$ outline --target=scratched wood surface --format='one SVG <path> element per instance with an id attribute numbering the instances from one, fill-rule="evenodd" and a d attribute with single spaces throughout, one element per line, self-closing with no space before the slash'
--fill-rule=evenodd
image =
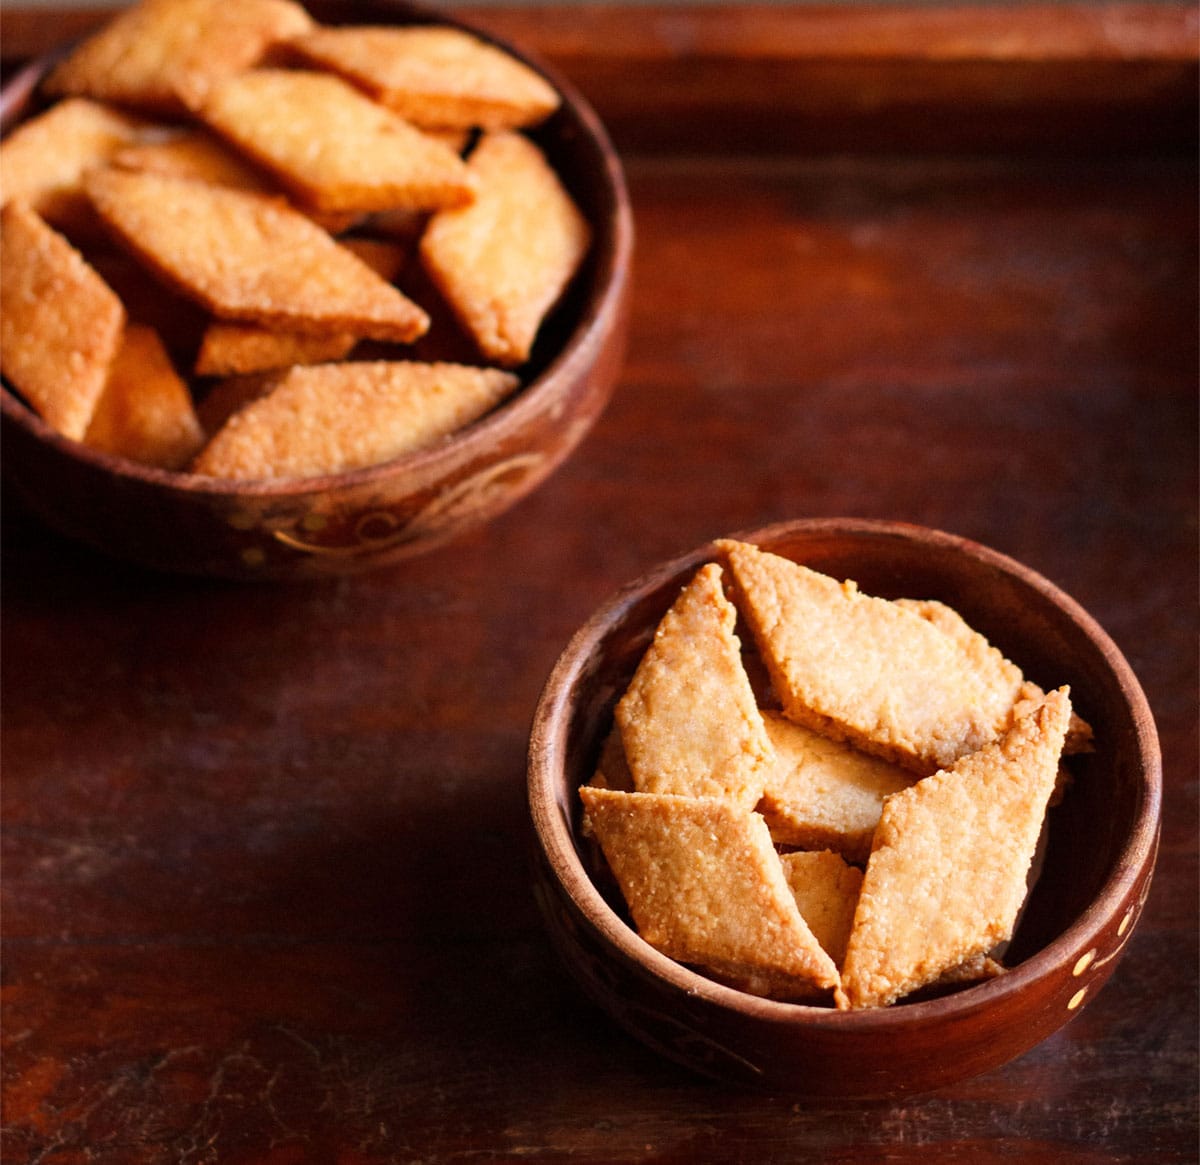
<path id="1" fill-rule="evenodd" d="M 159 577 L 101 558 L 56 537 L 3 498 L 3 1160 L 15 1163 L 567 1162 L 1193 1162 L 1197 1139 L 1196 168 L 1187 131 L 1053 155 L 1041 133 L 1029 153 L 944 154 L 930 125 L 925 150 L 842 152 L 699 150 L 630 132 L 626 161 L 638 230 L 633 328 L 625 373 L 608 410 L 572 461 L 535 495 L 486 529 L 428 558 L 357 578 L 280 589 Z M 523 771 L 527 729 L 541 684 L 574 627 L 610 592 L 657 561 L 725 532 L 792 517 L 838 515 L 904 518 L 976 538 L 1037 568 L 1088 607 L 1124 650 L 1147 692 L 1162 736 L 1166 788 L 1162 857 L 1148 908 L 1114 980 L 1063 1031 L 1005 1069 L 929 1096 L 852 1106 L 729 1091 L 691 1078 L 627 1039 L 575 992 L 545 942 L 527 886 Z M 617 109 L 633 98 L 596 69 L 596 103 Z M 664 13 L 626 14 L 656 44 Z M 495 19 L 534 28 L 529 13 L 508 9 Z"/>

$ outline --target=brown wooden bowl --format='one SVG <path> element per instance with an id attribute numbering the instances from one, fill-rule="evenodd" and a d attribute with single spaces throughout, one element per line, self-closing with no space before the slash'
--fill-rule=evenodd
<path id="1" fill-rule="evenodd" d="M 663 565 L 621 591 L 576 633 L 553 669 L 535 714 L 529 751 L 528 792 L 535 838 L 534 888 L 553 943 L 586 993 L 632 1034 L 674 1061 L 712 1077 L 804 1094 L 845 1097 L 884 1096 L 934 1089 L 1002 1065 L 1050 1035 L 1088 1003 L 1113 971 L 1145 904 L 1157 851 L 1161 795 L 1161 764 L 1156 731 L 1145 697 L 1121 652 L 1089 615 L 1051 583 L 1017 562 L 968 540 L 902 523 L 807 519 L 734 535 L 839 578 L 853 578 L 870 595 L 940 599 L 956 608 L 1033 679 L 1047 687 L 1070 684 L 1074 706 L 1095 728 L 1096 752 L 1073 758 L 1076 779 L 1051 814 L 1044 863 L 1007 955 L 1007 974 L 935 999 L 851 1012 L 766 1000 L 721 985 L 660 954 L 639 937 L 590 877 L 579 835 L 579 786 L 591 777 L 614 708 L 662 616 L 698 565 L 717 556 L 710 544 Z"/>
<path id="2" fill-rule="evenodd" d="M 428 551 L 497 515 L 541 484 L 575 448 L 605 407 L 617 380 L 624 355 L 633 233 L 631 212 L 621 165 L 597 116 L 578 92 L 551 69 L 485 31 L 436 11 L 396 0 L 313 0 L 308 9 L 324 23 L 439 23 L 464 28 L 506 49 L 545 75 L 564 97 L 561 109 L 533 133 L 594 228 L 591 256 L 564 300 L 543 327 L 519 392 L 495 411 L 438 446 L 373 467 L 326 476 L 273 482 L 239 483 L 144 467 L 97 452 L 57 434 L 6 387 L 0 390 L 4 470 L 8 487 L 52 527 L 112 555 L 164 570 L 233 577 L 286 579 L 362 570 Z M 37 84 L 60 54 L 54 54 L 16 74 L 0 96 L 0 122 L 6 130 L 38 108 Z"/>

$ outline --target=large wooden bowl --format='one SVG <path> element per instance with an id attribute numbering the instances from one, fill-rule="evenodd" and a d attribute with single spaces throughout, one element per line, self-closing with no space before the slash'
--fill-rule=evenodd
<path id="1" fill-rule="evenodd" d="M 1096 753 L 1073 758 L 1076 777 L 1061 805 L 1051 810 L 1044 864 L 1005 960 L 1012 969 L 999 978 L 934 999 L 854 1012 L 771 1001 L 730 989 L 662 956 L 641 939 L 592 880 L 579 834 L 579 785 L 590 778 L 613 711 L 660 619 L 695 568 L 716 556 L 709 545 L 659 567 L 618 594 L 577 632 L 553 669 L 536 712 L 529 751 L 528 792 L 535 837 L 535 889 L 552 940 L 585 992 L 627 1030 L 669 1058 L 710 1076 L 804 1094 L 845 1097 L 884 1096 L 936 1088 L 1004 1064 L 1051 1034 L 1089 1003 L 1115 968 L 1146 901 L 1157 849 L 1161 794 L 1161 764 L 1156 732 L 1144 695 L 1120 651 L 1088 614 L 1047 580 L 999 553 L 952 535 L 897 523 L 810 519 L 734 535 L 885 597 L 935 598 L 954 606 L 1033 679 L 1046 686 L 1071 685 L 1073 704 L 1096 730 Z"/>
<path id="2" fill-rule="evenodd" d="M 567 81 L 516 48 L 466 23 L 401 0 L 364 0 L 354 4 L 316 0 L 307 7 L 324 23 L 442 23 L 466 29 L 499 45 L 546 75 L 564 97 L 561 109 L 533 133 L 592 225 L 595 239 L 586 267 L 543 329 L 517 395 L 480 421 L 437 447 L 369 468 L 324 477 L 246 484 L 146 468 L 89 449 L 56 434 L 7 387 L 0 390 L 5 481 L 39 516 L 61 532 L 121 558 L 172 571 L 252 578 L 291 578 L 362 570 L 430 550 L 497 515 L 538 486 L 572 452 L 604 408 L 618 377 L 624 352 L 633 230 L 629 201 L 619 161 L 596 114 Z M 6 130 L 38 107 L 37 84 L 56 58 L 52 55 L 15 75 L 0 99 L 0 117 Z"/>

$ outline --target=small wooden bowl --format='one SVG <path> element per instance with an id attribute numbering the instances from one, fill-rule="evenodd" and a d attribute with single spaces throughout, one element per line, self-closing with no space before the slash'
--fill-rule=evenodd
<path id="1" fill-rule="evenodd" d="M 1050 1035 L 1093 999 L 1122 956 L 1146 900 L 1157 850 L 1161 795 L 1161 765 L 1156 731 L 1144 695 L 1122 654 L 1089 615 L 1047 580 L 1003 555 L 958 537 L 904 524 L 845 520 L 807 520 L 734 535 L 885 597 L 935 598 L 951 605 L 1044 687 L 1070 684 L 1074 706 L 1095 727 L 1096 753 L 1073 758 L 1076 779 L 1051 815 L 1044 864 L 1005 960 L 1012 969 L 1001 977 L 933 999 L 853 1012 L 771 1001 L 732 990 L 666 958 L 642 940 L 592 881 L 579 835 L 579 786 L 590 778 L 614 708 L 661 618 L 686 580 L 716 553 L 710 545 L 667 563 L 621 591 L 576 633 L 553 669 L 536 712 L 529 751 L 528 792 L 536 842 L 535 889 L 552 940 L 584 991 L 628 1031 L 667 1057 L 708 1076 L 803 1094 L 845 1097 L 885 1096 L 935 1089 L 1004 1064 Z"/>
<path id="2" fill-rule="evenodd" d="M 308 6 L 315 18 L 328 24 L 437 23 L 466 29 L 505 49 L 543 73 L 563 96 L 563 106 L 533 134 L 594 228 L 591 256 L 564 300 L 543 327 L 519 392 L 494 412 L 438 446 L 373 467 L 321 477 L 247 484 L 146 468 L 90 449 L 58 435 L 6 387 L 0 390 L 4 469 L 8 486 L 51 526 L 104 552 L 158 569 L 230 577 L 287 579 L 363 570 L 426 552 L 491 519 L 537 487 L 568 457 L 603 410 L 617 381 L 625 349 L 633 230 L 629 200 L 619 160 L 592 108 L 567 81 L 516 48 L 467 23 L 401 0 L 364 0 L 355 4 L 316 0 Z M 13 77 L 0 96 L 0 120 L 5 130 L 36 109 L 38 83 L 61 53 L 36 62 Z"/>

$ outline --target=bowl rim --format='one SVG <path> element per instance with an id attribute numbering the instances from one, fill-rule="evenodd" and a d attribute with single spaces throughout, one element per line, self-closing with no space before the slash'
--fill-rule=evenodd
<path id="1" fill-rule="evenodd" d="M 611 595 L 572 636 L 550 673 L 536 707 L 530 737 L 527 791 L 535 839 L 554 877 L 580 913 L 621 955 L 687 995 L 764 1022 L 850 1032 L 908 1027 L 923 1022 L 961 1018 L 1020 994 L 1031 984 L 1055 972 L 1074 952 L 1092 947 L 1105 924 L 1125 902 L 1144 867 L 1155 859 L 1161 813 L 1161 752 L 1149 703 L 1127 660 L 1096 620 L 1071 597 L 1031 568 L 1002 553 L 962 536 L 910 523 L 883 519 L 806 518 L 779 522 L 725 536 L 757 544 L 800 533 L 849 535 L 858 538 L 897 538 L 969 554 L 1039 593 L 1076 623 L 1109 664 L 1135 723 L 1141 780 L 1138 807 L 1109 874 L 1095 897 L 1062 933 L 1005 974 L 935 999 L 870 1009 L 841 1010 L 757 997 L 709 979 L 657 951 L 613 910 L 587 873 L 553 793 L 553 778 L 565 765 L 567 732 L 572 718 L 567 702 L 608 632 L 625 618 L 636 601 L 715 556 L 714 540 L 655 566 Z"/>
<path id="2" fill-rule="evenodd" d="M 330 474 L 273 479 L 224 479 L 144 465 L 91 448 L 57 432 L 0 380 L 0 414 L 63 456 L 79 460 L 123 480 L 200 497 L 224 499 L 287 499 L 327 493 L 332 488 L 355 488 L 404 471 L 438 480 L 440 463 L 479 458 L 517 433 L 547 405 L 546 399 L 578 366 L 585 365 L 608 331 L 622 301 L 629 278 L 634 232 L 631 202 L 622 163 L 599 116 L 578 89 L 553 66 L 471 20 L 414 0 L 369 0 L 368 4 L 352 5 L 340 0 L 322 0 L 321 6 L 359 16 L 358 24 L 384 15 L 397 25 L 431 23 L 459 28 L 506 51 L 546 77 L 594 145 L 602 164 L 597 171 L 613 204 L 605 233 L 612 243 L 596 254 L 580 317 L 565 342 L 534 378 L 492 411 L 433 445 L 376 464 Z M 14 108 L 28 102 L 53 63 L 71 49 L 69 42 L 27 63 L 0 87 L 0 120 L 7 123 Z"/>

